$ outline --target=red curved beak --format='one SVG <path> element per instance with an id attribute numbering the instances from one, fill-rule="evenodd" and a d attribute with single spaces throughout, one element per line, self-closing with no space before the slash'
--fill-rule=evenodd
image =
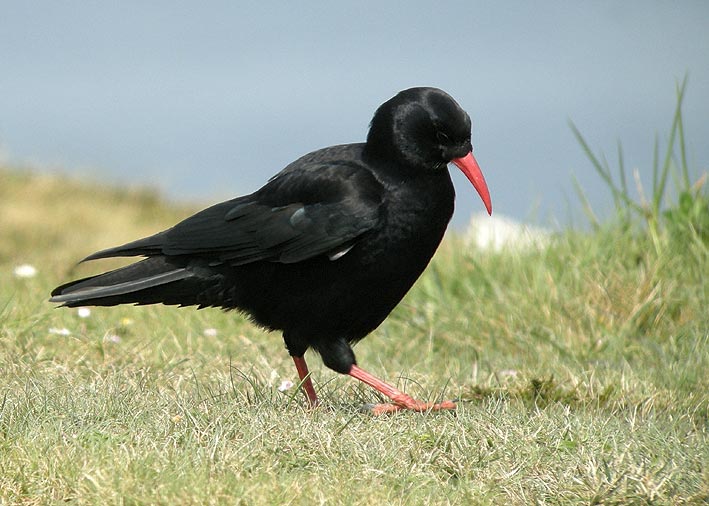
<path id="1" fill-rule="evenodd" d="M 472 184 L 482 199 L 489 215 L 492 213 L 492 206 L 489 191 L 486 182 L 479 166 L 472 154 L 470 151 L 466 156 L 454 159 L 451 161 L 462 171 Z"/>

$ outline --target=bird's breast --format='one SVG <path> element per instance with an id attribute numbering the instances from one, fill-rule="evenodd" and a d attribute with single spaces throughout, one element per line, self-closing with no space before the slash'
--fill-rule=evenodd
<path id="1" fill-rule="evenodd" d="M 397 186 L 388 194 L 383 208 L 382 225 L 377 231 L 377 243 L 384 250 L 401 255 L 406 258 L 425 259 L 426 264 L 439 245 L 453 213 L 455 193 L 448 172 L 412 181 Z"/>

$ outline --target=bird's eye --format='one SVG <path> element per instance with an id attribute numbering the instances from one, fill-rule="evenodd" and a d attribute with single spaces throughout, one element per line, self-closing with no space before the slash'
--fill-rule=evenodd
<path id="1" fill-rule="evenodd" d="M 449 139 L 448 135 L 441 131 L 437 131 L 436 135 L 439 142 L 443 144 L 446 144 L 450 142 L 450 137 Z"/>

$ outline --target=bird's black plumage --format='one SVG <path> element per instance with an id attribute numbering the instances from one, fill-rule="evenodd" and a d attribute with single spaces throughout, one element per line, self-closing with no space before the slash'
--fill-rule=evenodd
<path id="1" fill-rule="evenodd" d="M 446 165 L 453 160 L 472 180 L 489 208 L 487 189 L 481 190 L 461 161 L 471 153 L 469 117 L 451 97 L 436 88 L 413 88 L 401 92 L 376 110 L 366 143 L 335 146 L 315 151 L 293 162 L 254 193 L 209 207 L 163 232 L 124 245 L 94 253 L 84 260 L 122 256 L 142 256 L 146 259 L 120 269 L 63 285 L 53 290 L 51 301 L 70 306 L 164 303 L 178 305 L 213 306 L 244 311 L 265 328 L 282 331 L 289 353 L 300 358 L 308 348 L 317 349 L 328 367 L 348 375 L 356 361 L 350 346 L 376 328 L 397 304 L 425 268 L 439 244 L 454 210 L 454 191 Z"/>

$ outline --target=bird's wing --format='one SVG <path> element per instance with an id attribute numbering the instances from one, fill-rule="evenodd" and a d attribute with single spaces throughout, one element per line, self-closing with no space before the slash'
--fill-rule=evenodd
<path id="1" fill-rule="evenodd" d="M 355 164 L 345 164 L 309 165 L 301 169 L 284 171 L 255 193 L 213 206 L 198 213 L 167 230 L 153 236 L 93 254 L 85 260 L 116 256 L 190 255 L 202 257 L 212 262 L 238 265 L 264 260 L 286 263 L 294 263 L 326 253 L 334 260 L 346 253 L 362 234 L 375 227 L 380 217 L 383 187 L 370 172 Z"/>

